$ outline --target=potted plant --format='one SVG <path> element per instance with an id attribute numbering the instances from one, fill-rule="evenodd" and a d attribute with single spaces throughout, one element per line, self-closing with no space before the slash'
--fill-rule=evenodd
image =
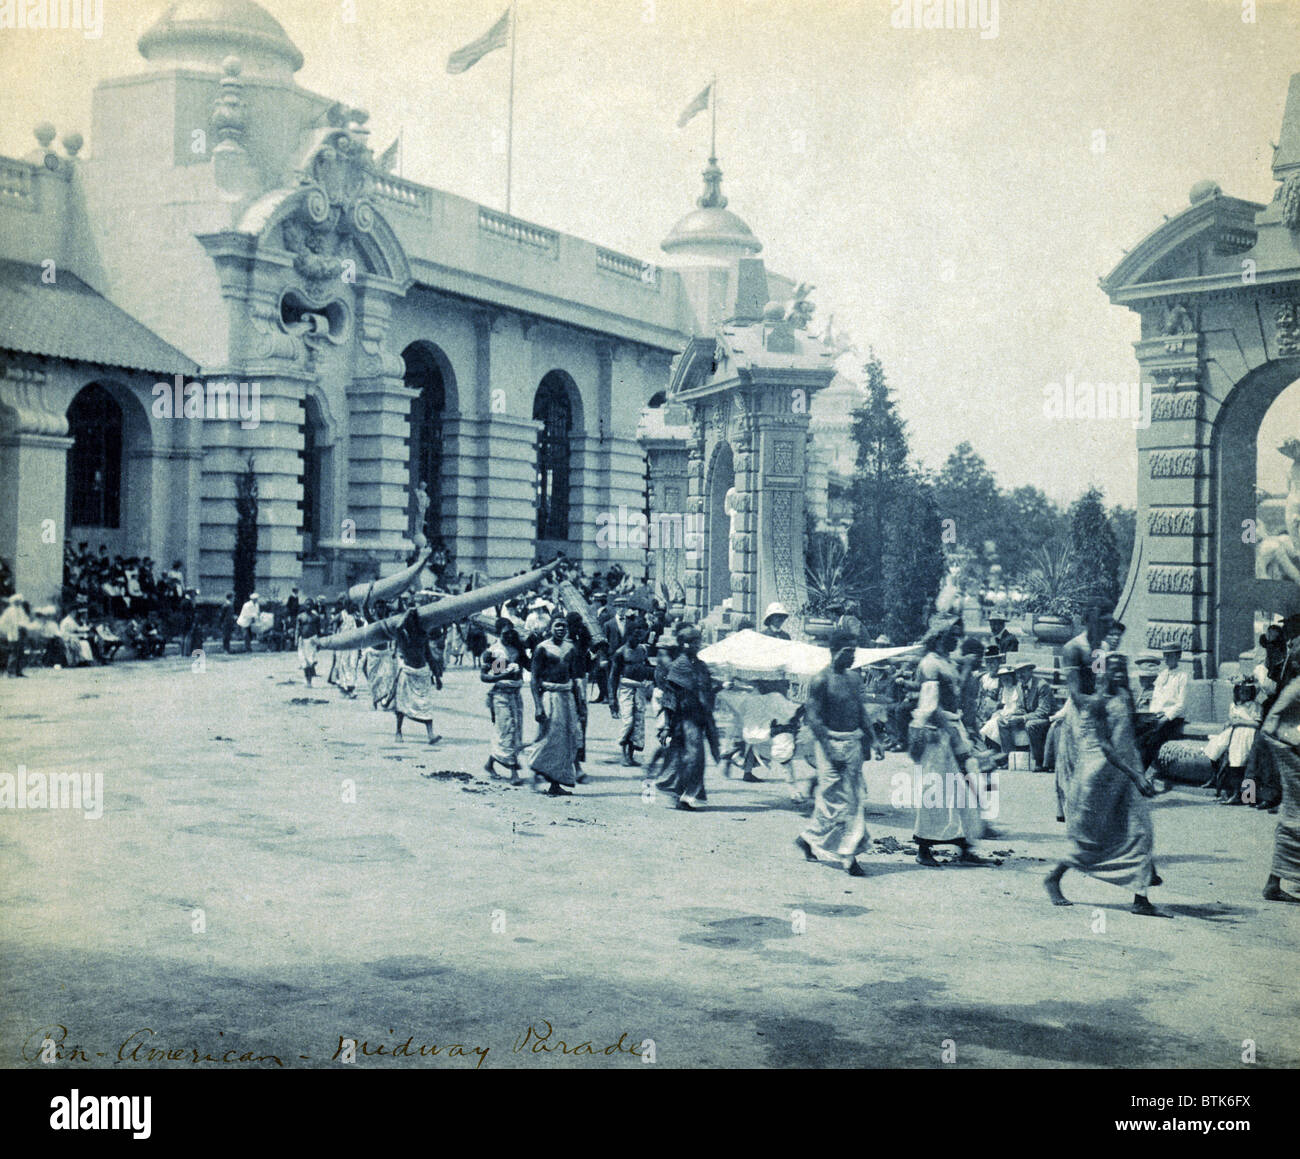
<path id="1" fill-rule="evenodd" d="M 1072 556 L 1068 548 L 1057 543 L 1039 546 L 1032 556 L 1034 565 L 1026 577 L 1023 586 L 1027 597 L 1024 603 L 1025 610 L 1032 613 L 1031 632 L 1040 643 L 1062 645 L 1075 634 L 1074 621 L 1079 609 L 1080 585 L 1074 573 Z"/>
<path id="2" fill-rule="evenodd" d="M 813 538 L 806 568 L 807 599 L 802 610 L 805 632 L 814 642 L 825 643 L 829 638 L 836 618 L 858 599 L 858 583 L 846 547 L 838 537 L 832 534 L 820 533 Z"/>

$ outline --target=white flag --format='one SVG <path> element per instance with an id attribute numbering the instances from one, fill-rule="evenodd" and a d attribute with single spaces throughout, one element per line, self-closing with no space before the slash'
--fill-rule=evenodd
<path id="1" fill-rule="evenodd" d="M 708 110 L 713 84 L 709 83 L 683 111 L 677 123 L 678 128 L 684 127 L 697 113 Z"/>
<path id="2" fill-rule="evenodd" d="M 465 72 L 490 52 L 507 45 L 509 37 L 511 12 L 508 8 L 496 23 L 483 36 L 455 51 L 448 58 L 446 70 L 449 74 L 459 74 Z"/>

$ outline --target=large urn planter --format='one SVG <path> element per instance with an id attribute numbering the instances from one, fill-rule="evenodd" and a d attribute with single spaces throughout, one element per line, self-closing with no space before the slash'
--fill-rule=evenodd
<path id="1" fill-rule="evenodd" d="M 1076 634 L 1072 620 L 1053 615 L 1040 615 L 1034 617 L 1031 627 L 1031 631 L 1035 639 L 1043 644 L 1054 645 L 1061 645 L 1067 642 Z"/>
<path id="2" fill-rule="evenodd" d="M 804 632 L 811 641 L 819 645 L 824 645 L 828 643 L 834 626 L 834 621 L 828 618 L 816 616 L 814 617 L 806 617 L 804 621 Z"/>

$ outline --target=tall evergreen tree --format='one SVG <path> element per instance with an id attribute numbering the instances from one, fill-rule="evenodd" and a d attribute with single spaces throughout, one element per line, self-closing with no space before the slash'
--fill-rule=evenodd
<path id="1" fill-rule="evenodd" d="M 1074 575 L 1085 603 L 1096 602 L 1106 610 L 1113 609 L 1120 596 L 1119 553 L 1114 532 L 1105 512 L 1102 491 L 1092 487 L 1072 505 L 1070 539 Z"/>
<path id="2" fill-rule="evenodd" d="M 1039 547 L 1049 543 L 1068 539 L 1069 523 L 1067 515 L 1040 489 L 1031 485 L 1017 487 L 1002 499 L 1003 525 L 996 537 L 1004 575 L 1008 580 L 1018 581 L 1036 566 L 1035 555 Z"/>
<path id="3" fill-rule="evenodd" d="M 933 603 L 947 570 L 941 539 L 942 527 L 933 484 L 919 473 L 909 472 L 900 483 L 892 516 L 887 525 L 884 570 L 884 631 L 895 643 L 910 642 L 923 636 Z"/>
<path id="4" fill-rule="evenodd" d="M 956 545 L 966 549 L 962 554 L 978 574 L 968 577 L 982 581 L 985 558 L 985 546 L 988 541 L 999 542 L 1004 526 L 1002 493 L 992 472 L 985 461 L 966 440 L 952 451 L 935 479 L 934 490 L 941 520 L 952 520 L 955 526 Z"/>
<path id="5" fill-rule="evenodd" d="M 233 583 L 236 609 L 240 606 L 255 589 L 255 576 L 258 540 L 258 482 L 254 467 L 254 458 L 250 455 L 246 461 L 245 469 L 236 479 L 236 510 L 237 518 L 233 556 Z"/>
<path id="6" fill-rule="evenodd" d="M 863 620 L 870 626 L 883 624 L 885 616 L 885 563 L 890 521 L 909 478 L 907 426 L 898 414 L 896 403 L 877 354 L 872 349 L 864 367 L 866 402 L 854 412 L 853 437 L 857 446 L 857 469 L 851 492 L 853 519 L 847 536 L 850 555 L 860 570 Z"/>

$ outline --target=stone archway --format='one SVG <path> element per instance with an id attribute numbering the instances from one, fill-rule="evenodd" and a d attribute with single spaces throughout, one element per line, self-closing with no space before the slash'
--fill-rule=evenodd
<path id="1" fill-rule="evenodd" d="M 1257 450 L 1260 427 L 1271 406 L 1300 375 L 1300 359 L 1287 359 L 1264 364 L 1238 381 L 1220 407 L 1211 438 L 1213 469 L 1213 518 L 1217 531 L 1214 564 L 1215 597 L 1210 617 L 1212 651 L 1224 664 L 1255 648 L 1255 612 L 1281 616 L 1300 610 L 1300 585 L 1280 578 L 1262 578 L 1259 573 L 1259 542 L 1264 536 L 1258 525 L 1257 486 Z M 1290 437 L 1300 439 L 1300 406 L 1294 416 Z"/>
<path id="2" fill-rule="evenodd" d="M 539 558 L 549 558 L 557 550 L 573 558 L 578 558 L 580 533 L 575 534 L 575 509 L 573 494 L 580 482 L 580 474 L 575 471 L 575 443 L 583 428 L 582 398 L 574 380 L 566 371 L 555 369 L 543 376 L 534 394 L 532 418 L 541 425 L 538 435 L 536 470 L 537 486 L 537 510 L 536 539 Z"/>
<path id="3" fill-rule="evenodd" d="M 1116 613 L 1128 627 L 1123 646 L 1132 651 L 1176 643 L 1205 678 L 1234 673 L 1242 653 L 1254 648 L 1256 609 L 1280 615 L 1300 608 L 1300 585 L 1256 578 L 1256 447 L 1260 426 L 1271 405 L 1300 374 L 1300 263 L 1296 257 L 1300 218 L 1287 207 L 1300 199 L 1299 155 L 1274 170 L 1282 184 L 1271 206 L 1226 197 L 1213 182 L 1199 182 L 1191 191 L 1190 206 L 1144 239 L 1101 284 L 1112 300 L 1141 315 L 1141 338 L 1136 345 L 1141 384 L 1150 397 L 1150 424 L 1136 423 L 1139 458 L 1137 539 L 1127 582 Z M 1219 704 L 1203 699 L 1189 704 L 1189 714 L 1197 719 L 1219 713 Z M 1299 99 L 1287 111 L 1300 122 Z M 1300 412 L 1293 423 L 1300 438 Z"/>
<path id="4" fill-rule="evenodd" d="M 706 550 L 704 581 L 706 586 L 705 607 L 710 613 L 720 607 L 723 601 L 732 597 L 731 563 L 732 559 L 731 540 L 732 515 L 728 508 L 728 495 L 734 500 L 736 481 L 733 452 L 729 442 L 721 441 L 715 446 L 708 471 L 705 494 Z"/>
<path id="5" fill-rule="evenodd" d="M 68 432 L 73 444 L 68 451 L 65 474 L 66 535 L 69 542 L 87 541 L 93 550 L 102 542 L 112 555 L 143 556 L 152 553 L 151 510 L 153 499 L 151 451 L 153 442 L 148 414 L 130 390 L 108 379 L 95 379 L 78 391 L 67 408 Z"/>
<path id="6" fill-rule="evenodd" d="M 410 515 L 407 537 L 413 539 L 422 532 L 430 545 L 440 545 L 444 536 L 444 500 L 452 490 L 448 485 L 453 465 L 444 451 L 444 422 L 455 413 L 456 379 L 450 361 L 440 347 L 426 340 L 419 340 L 408 345 L 401 353 L 405 367 L 404 384 L 412 393 L 409 420 L 409 485 L 413 494 L 422 482 L 427 490 L 429 502 L 422 526 L 416 526 L 417 512 L 413 509 Z"/>

